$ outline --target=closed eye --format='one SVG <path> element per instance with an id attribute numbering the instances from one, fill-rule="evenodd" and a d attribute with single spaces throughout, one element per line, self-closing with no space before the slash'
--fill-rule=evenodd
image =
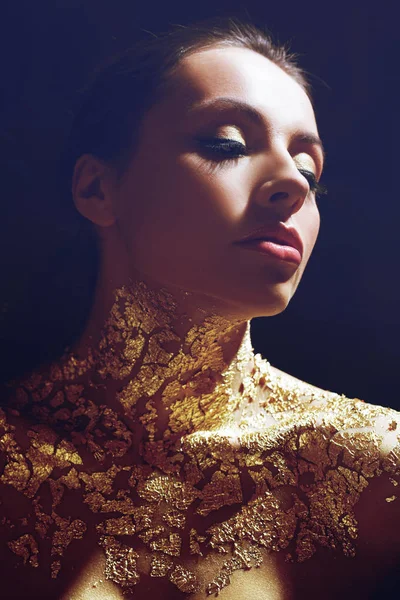
<path id="1" fill-rule="evenodd" d="M 316 196 L 324 195 L 327 194 L 327 188 L 323 185 L 318 182 L 317 181 L 314 173 L 305 169 L 298 169 L 301 174 L 305 177 L 309 184 L 310 192 L 315 193 Z"/>
<path id="2" fill-rule="evenodd" d="M 198 141 L 204 150 L 213 154 L 217 157 L 220 157 L 223 162 L 237 159 L 249 155 L 246 146 L 236 140 L 225 138 L 200 138 Z"/>
<path id="3" fill-rule="evenodd" d="M 212 138 L 201 138 L 197 140 L 204 151 L 212 156 L 214 161 L 218 163 L 219 167 L 229 162 L 236 161 L 241 158 L 249 155 L 247 147 L 238 141 L 227 138 Z M 315 194 L 318 197 L 327 193 L 326 187 L 317 181 L 313 172 L 305 169 L 298 169 L 301 174 L 305 177 L 309 184 L 310 192 Z"/>

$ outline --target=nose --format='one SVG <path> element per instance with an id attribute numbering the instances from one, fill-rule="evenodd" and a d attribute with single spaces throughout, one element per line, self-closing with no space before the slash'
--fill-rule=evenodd
<path id="1" fill-rule="evenodd" d="M 299 171 L 294 162 L 292 157 L 287 150 L 278 155 L 277 152 L 273 158 L 270 154 L 269 156 L 267 171 L 267 177 L 265 174 L 265 165 L 264 163 L 263 182 L 258 188 L 255 195 L 255 202 L 261 207 L 268 208 L 276 213 L 281 220 L 286 220 L 293 214 L 300 210 L 309 192 L 309 184 L 306 179 Z"/>

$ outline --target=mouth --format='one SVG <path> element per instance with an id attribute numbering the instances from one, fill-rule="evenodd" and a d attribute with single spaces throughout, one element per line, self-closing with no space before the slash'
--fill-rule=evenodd
<path id="1" fill-rule="evenodd" d="M 270 236 L 272 237 L 266 237 L 252 238 L 248 240 L 243 241 L 242 243 L 253 242 L 271 242 L 275 244 L 282 245 L 282 246 L 295 247 L 293 244 L 291 244 L 284 240 L 274 237 Z"/>
<path id="2" fill-rule="evenodd" d="M 238 244 L 244 249 L 254 251 L 267 256 L 286 262 L 293 263 L 299 266 L 302 259 L 302 255 L 298 249 L 293 246 L 275 238 L 257 238 L 241 242 Z"/>
<path id="3" fill-rule="evenodd" d="M 241 247 L 274 257 L 284 261 L 293 262 L 299 265 L 302 259 L 303 253 L 303 246 L 299 233 L 293 228 L 288 228 L 281 223 L 266 225 L 252 232 L 237 242 Z"/>

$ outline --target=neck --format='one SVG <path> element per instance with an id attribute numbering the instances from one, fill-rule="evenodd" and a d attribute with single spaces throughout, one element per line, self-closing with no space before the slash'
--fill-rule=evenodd
<path id="1" fill-rule="evenodd" d="M 178 457 L 176 448 L 186 436 L 200 441 L 211 432 L 228 436 L 235 445 L 241 432 L 257 428 L 259 420 L 265 425 L 265 412 L 257 409 L 264 404 L 266 388 L 270 385 L 269 364 L 253 353 L 248 321 L 229 319 L 210 313 L 186 314 L 178 307 L 175 297 L 165 291 L 151 289 L 142 282 L 115 289 L 114 300 L 97 341 L 90 346 L 88 340 L 94 342 L 96 328 L 91 335 L 89 326 L 79 345 L 43 373 L 36 373 L 22 384 L 23 389 L 9 409 L 22 410 L 27 418 L 43 421 L 70 440 L 83 453 L 85 462 L 95 468 L 99 461 L 105 465 L 118 461 L 141 461 L 165 470 L 176 470 Z"/>
<path id="2" fill-rule="evenodd" d="M 187 311 L 189 305 L 193 306 L 191 295 L 187 293 L 173 295 L 165 290 L 151 288 L 141 281 L 114 290 L 114 301 L 102 329 L 92 321 L 80 341 L 65 358 L 62 370 L 65 377 L 95 387 L 101 402 L 120 412 L 122 407 L 125 418 L 137 427 L 138 417 L 150 439 L 160 439 L 169 436 L 177 436 L 200 429 L 212 429 L 231 422 L 237 406 L 246 394 L 246 383 L 255 368 L 254 356 L 250 338 L 250 322 L 239 319 L 231 319 L 199 309 Z"/>

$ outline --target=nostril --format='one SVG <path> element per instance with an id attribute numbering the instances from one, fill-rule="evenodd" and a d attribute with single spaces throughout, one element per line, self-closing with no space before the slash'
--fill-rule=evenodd
<path id="1" fill-rule="evenodd" d="M 286 192 L 277 192 L 272 195 L 270 199 L 272 201 L 276 201 L 284 199 L 285 199 L 290 195 Z"/>

